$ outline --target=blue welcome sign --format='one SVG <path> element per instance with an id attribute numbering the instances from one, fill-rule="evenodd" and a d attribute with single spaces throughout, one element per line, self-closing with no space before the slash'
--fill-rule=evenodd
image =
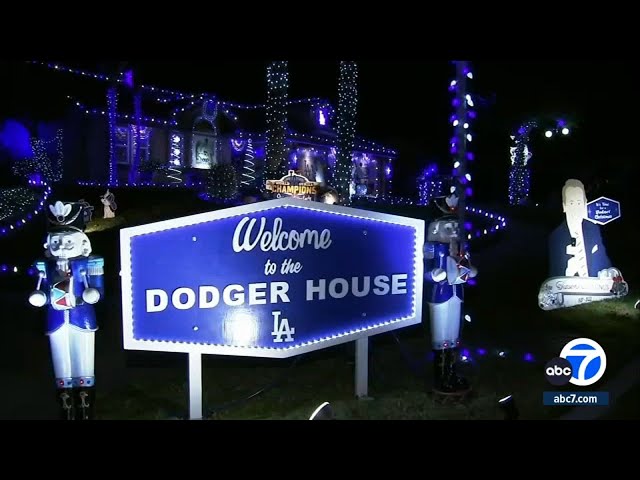
<path id="1" fill-rule="evenodd" d="M 129 228 L 121 230 L 121 267 L 124 345 L 126 349 L 139 350 L 285 358 L 421 322 L 424 222 L 420 220 L 291 198 L 273 200 Z"/>
<path id="2" fill-rule="evenodd" d="M 620 203 L 618 201 L 610 199 L 606 197 L 601 197 L 592 201 L 587 204 L 587 218 L 592 222 L 601 225 L 605 225 L 621 217 Z"/>

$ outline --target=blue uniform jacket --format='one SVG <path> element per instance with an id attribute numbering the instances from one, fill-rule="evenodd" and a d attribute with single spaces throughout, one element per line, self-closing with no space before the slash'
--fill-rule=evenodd
<path id="1" fill-rule="evenodd" d="M 450 285 L 446 279 L 439 282 L 434 282 L 431 275 L 431 271 L 436 268 L 440 268 L 447 273 L 447 258 L 449 255 L 449 244 L 428 242 L 425 247 L 424 280 L 424 294 L 428 303 L 442 303 L 456 296 L 463 302 L 464 296 L 463 284 L 454 285 Z"/>
<path id="2" fill-rule="evenodd" d="M 47 322 L 46 333 L 50 334 L 54 332 L 67 322 L 81 330 L 94 331 L 98 329 L 93 305 L 85 303 L 82 298 L 82 294 L 85 288 L 81 272 L 86 271 L 88 287 L 99 290 L 102 299 L 104 292 L 104 279 L 103 274 L 104 258 L 96 256 L 92 256 L 69 260 L 70 276 L 64 277 L 57 269 L 57 262 L 55 258 L 37 262 L 35 267 L 44 274 L 40 288 L 47 296 Z"/>

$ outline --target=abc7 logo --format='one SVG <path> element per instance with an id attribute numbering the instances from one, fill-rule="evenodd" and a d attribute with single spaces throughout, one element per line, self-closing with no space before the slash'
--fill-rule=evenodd
<path id="1" fill-rule="evenodd" d="M 545 366 L 545 375 L 550 384 L 557 386 L 562 386 L 567 384 L 570 382 L 573 372 L 571 363 L 565 358 L 558 357 L 549 361 Z"/>
<path id="2" fill-rule="evenodd" d="M 571 341 L 565 345 L 559 357 L 553 359 L 548 362 L 545 367 L 545 375 L 550 384 L 557 386 L 565 385 L 568 383 L 578 386 L 588 386 L 597 382 L 604 375 L 606 368 L 606 355 L 603 348 L 596 342 L 590 339 L 584 338 L 580 338 Z"/>

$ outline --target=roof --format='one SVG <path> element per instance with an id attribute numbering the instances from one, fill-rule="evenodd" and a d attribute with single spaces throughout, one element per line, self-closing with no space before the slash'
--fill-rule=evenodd
<path id="1" fill-rule="evenodd" d="M 266 130 L 266 104 L 240 104 L 201 94 L 179 92 L 143 84 L 135 86 L 135 90 L 128 85 L 126 76 L 107 75 L 45 62 L 33 62 L 54 71 L 70 73 L 69 79 L 70 87 L 76 87 L 76 91 L 83 92 L 79 96 L 68 95 L 69 105 L 87 114 L 108 115 L 107 91 L 110 85 L 117 86 L 117 112 L 120 119 L 133 119 L 135 114 L 135 93 L 140 91 L 142 119 L 142 123 L 159 126 L 192 122 L 202 110 L 204 103 L 208 98 L 217 102 L 219 122 L 224 123 L 224 130 L 230 130 L 240 136 L 251 136 L 257 139 L 264 139 Z M 335 147 L 337 136 L 334 128 L 335 110 L 328 100 L 319 98 L 291 99 L 288 104 L 287 119 L 289 138 L 298 141 Z M 357 136 L 354 149 L 395 157 L 398 152 L 385 146 Z M 320 117 L 325 121 L 321 125 Z"/>

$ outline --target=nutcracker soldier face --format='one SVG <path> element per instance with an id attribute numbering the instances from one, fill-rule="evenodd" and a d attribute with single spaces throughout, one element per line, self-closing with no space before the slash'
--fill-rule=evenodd
<path id="1" fill-rule="evenodd" d="M 453 240 L 458 240 L 459 236 L 459 225 L 456 218 L 442 218 L 430 223 L 428 230 L 427 240 L 430 242 L 449 243 Z"/>
<path id="2" fill-rule="evenodd" d="M 49 207 L 50 213 L 49 222 L 51 226 L 44 246 L 46 256 L 50 258 L 57 258 L 63 260 L 67 260 L 80 257 L 88 257 L 92 251 L 91 242 L 83 230 L 87 219 L 84 210 L 86 206 L 81 203 L 70 203 L 64 204 L 59 201 Z"/>
<path id="3" fill-rule="evenodd" d="M 47 237 L 47 241 L 44 245 L 47 256 L 62 259 L 71 259 L 79 257 L 87 257 L 91 254 L 92 248 L 89 239 L 83 232 L 69 231 L 56 231 L 58 232 L 49 233 Z"/>

